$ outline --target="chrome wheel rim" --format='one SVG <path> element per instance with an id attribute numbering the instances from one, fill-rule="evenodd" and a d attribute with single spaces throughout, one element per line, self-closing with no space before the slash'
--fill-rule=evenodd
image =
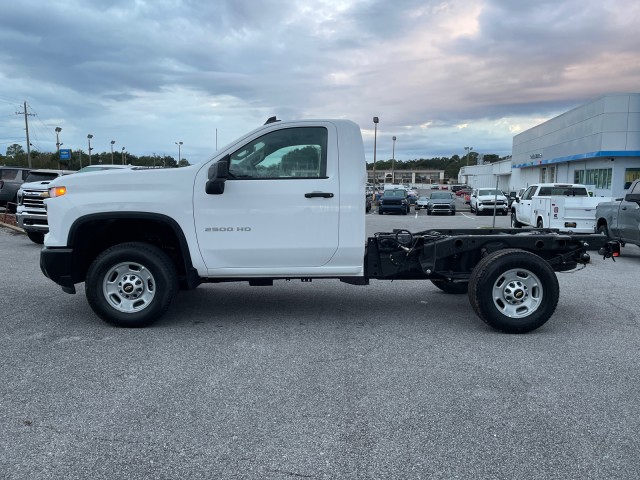
<path id="1" fill-rule="evenodd" d="M 525 269 L 511 269 L 500 275 L 494 283 L 492 290 L 493 302 L 497 309 L 504 315 L 511 318 L 523 318 L 531 315 L 540 307 L 543 297 L 543 290 L 541 282 L 537 276 L 530 271 Z"/>
<path id="2" fill-rule="evenodd" d="M 149 306 L 155 296 L 156 290 L 156 285 L 154 277 L 148 269 L 142 265 L 134 262 L 124 262 L 116 265 L 109 269 L 103 280 L 103 294 L 108 303 L 116 310 L 125 313 L 134 313 L 143 310 Z"/>

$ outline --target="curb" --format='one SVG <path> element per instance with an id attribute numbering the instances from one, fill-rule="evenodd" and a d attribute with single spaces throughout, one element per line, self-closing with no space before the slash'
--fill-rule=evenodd
<path id="1" fill-rule="evenodd" d="M 0 227 L 5 227 L 20 233 L 25 233 L 24 230 L 16 226 L 5 223 L 0 221 Z"/>

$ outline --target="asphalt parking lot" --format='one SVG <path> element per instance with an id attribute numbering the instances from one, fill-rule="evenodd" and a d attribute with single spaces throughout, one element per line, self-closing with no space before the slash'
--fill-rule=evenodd
<path id="1" fill-rule="evenodd" d="M 524 336 L 496 333 L 475 317 L 466 297 L 446 295 L 426 281 L 375 282 L 365 288 L 332 281 L 280 282 L 269 288 L 235 284 L 203 285 L 191 292 L 181 292 L 167 315 L 151 328 L 138 330 L 117 329 L 102 322 L 90 311 L 81 286 L 77 295 L 67 295 L 39 272 L 39 247 L 14 230 L 0 226 L 0 310 L 2 319 L 0 388 L 0 477 L 8 479 L 297 479 L 637 479 L 640 468 L 640 361 L 640 319 L 637 289 L 640 248 L 628 245 L 616 262 L 593 255 L 592 264 L 576 272 L 559 274 L 561 297 L 554 317 L 542 328 Z M 460 212 L 454 217 L 412 213 L 406 216 L 368 214 L 367 234 L 401 228 L 417 231 L 428 227 L 461 228 L 492 226 L 494 218 Z M 510 219 L 498 215 L 495 226 L 507 227 Z"/>

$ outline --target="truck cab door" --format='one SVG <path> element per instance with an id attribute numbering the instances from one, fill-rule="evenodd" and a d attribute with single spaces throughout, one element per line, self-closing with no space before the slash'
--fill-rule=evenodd
<path id="1" fill-rule="evenodd" d="M 248 140 L 229 153 L 222 192 L 218 184 L 207 193 L 211 167 L 200 169 L 194 187 L 194 216 L 198 243 L 202 257 L 210 274 L 240 275 L 273 274 L 286 271 L 294 273 L 319 267 L 329 262 L 338 249 L 340 188 L 338 170 L 337 131 L 331 123 L 316 122 L 311 126 L 276 128 Z"/>
<path id="2" fill-rule="evenodd" d="M 632 190 L 626 195 L 624 200 L 621 202 L 618 213 L 618 224 L 620 231 L 620 236 L 626 241 L 633 243 L 640 244 L 640 182 L 636 182 Z"/>
<path id="3" fill-rule="evenodd" d="M 536 187 L 530 185 L 523 193 L 521 197 L 519 202 L 516 203 L 516 217 L 518 221 L 526 225 L 531 225 L 532 219 L 532 196 L 534 191 Z"/>

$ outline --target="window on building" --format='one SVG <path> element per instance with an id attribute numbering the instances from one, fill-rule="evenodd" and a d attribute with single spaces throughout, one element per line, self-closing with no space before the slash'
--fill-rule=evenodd
<path id="1" fill-rule="evenodd" d="M 605 169 L 596 169 L 578 170 L 574 171 L 574 183 L 586 184 L 601 189 L 611 189 L 612 169 L 610 168 Z"/>
<path id="2" fill-rule="evenodd" d="M 640 179 L 640 168 L 628 168 L 630 169 L 625 169 L 624 180 L 624 188 L 625 190 L 629 188 L 633 182 L 635 180 Z"/>

